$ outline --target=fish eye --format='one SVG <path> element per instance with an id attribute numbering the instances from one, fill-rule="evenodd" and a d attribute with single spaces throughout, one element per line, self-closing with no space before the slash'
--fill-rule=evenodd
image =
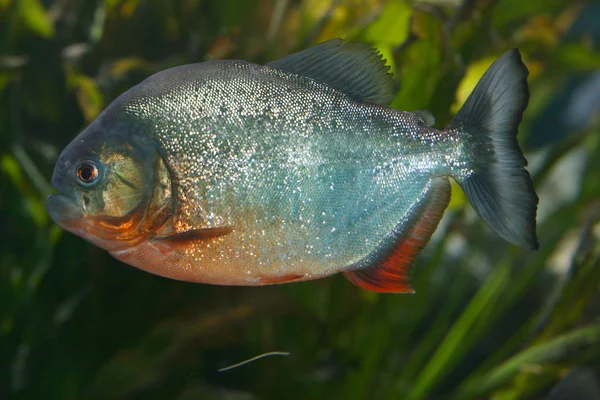
<path id="1" fill-rule="evenodd" d="M 94 162 L 90 161 L 84 161 L 79 164 L 76 172 L 79 182 L 87 186 L 94 184 L 98 179 L 100 174 L 98 168 Z"/>

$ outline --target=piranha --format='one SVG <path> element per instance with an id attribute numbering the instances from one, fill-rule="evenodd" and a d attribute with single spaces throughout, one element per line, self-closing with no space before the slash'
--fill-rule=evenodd
<path id="1" fill-rule="evenodd" d="M 149 272 L 173 279 L 214 284 L 255 286 L 320 278 L 340 272 L 359 287 L 378 292 L 414 292 L 409 282 L 410 266 L 435 230 L 450 200 L 450 177 L 458 183 L 479 216 L 502 238 L 523 248 L 536 249 L 536 211 L 538 199 L 516 138 L 517 129 L 528 101 L 527 70 L 517 49 L 508 51 L 493 63 L 445 130 L 435 129 L 430 111 L 405 112 L 388 107 L 394 98 L 394 82 L 380 54 L 369 45 L 334 39 L 264 65 L 235 60 L 221 60 L 181 66 L 156 73 L 117 98 L 64 149 L 57 161 L 52 180 L 59 193 L 47 198 L 48 213 L 59 226 L 106 250 L 118 260 Z"/>

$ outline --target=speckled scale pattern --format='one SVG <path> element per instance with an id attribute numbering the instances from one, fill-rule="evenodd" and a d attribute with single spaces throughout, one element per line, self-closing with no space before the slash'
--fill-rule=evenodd
<path id="1" fill-rule="evenodd" d="M 331 274 L 358 262 L 380 245 L 385 237 L 402 223 L 405 214 L 423 192 L 431 178 L 439 176 L 466 176 L 470 174 L 460 130 L 440 131 L 427 127 L 418 115 L 355 100 L 341 92 L 307 78 L 243 61 L 214 61 L 178 67 L 158 73 L 123 95 L 110 107 L 127 114 L 137 130 L 152 136 L 158 143 L 171 174 L 176 202 L 174 226 L 177 232 L 205 227 L 232 226 L 235 230 L 228 235 L 195 243 L 184 251 L 172 254 L 162 261 L 169 268 L 181 268 L 184 279 L 223 284 L 259 284 L 264 277 L 295 275 L 308 279 Z M 120 256 L 127 262 L 146 268 L 151 256 L 142 252 L 136 260 L 126 260 L 131 254 Z"/>

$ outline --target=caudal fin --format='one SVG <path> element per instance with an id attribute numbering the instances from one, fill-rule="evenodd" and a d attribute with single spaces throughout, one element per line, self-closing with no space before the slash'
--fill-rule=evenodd
<path id="1" fill-rule="evenodd" d="M 472 172 L 462 177 L 455 177 L 479 216 L 500 236 L 511 243 L 530 249 L 538 249 L 538 242 L 536 236 L 536 212 L 538 200 L 529 173 L 523 168 L 528 164 L 520 149 L 516 138 L 518 126 L 528 102 L 527 70 L 517 49 L 512 49 L 496 60 L 486 72 L 448 127 L 448 130 L 457 130 L 465 132 L 464 137 L 471 143 L 464 147 L 470 149 L 469 159 L 474 160 L 470 166 Z"/>

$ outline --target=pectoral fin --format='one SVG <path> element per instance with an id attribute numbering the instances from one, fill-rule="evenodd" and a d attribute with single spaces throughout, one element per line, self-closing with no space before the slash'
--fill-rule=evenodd
<path id="1" fill-rule="evenodd" d="M 414 293 L 409 281 L 409 274 L 414 259 L 428 242 L 442 217 L 450 198 L 450 186 L 447 178 L 434 178 L 428 185 L 413 206 L 409 209 L 395 229 L 383 240 L 375 251 L 354 265 L 350 266 L 344 273 L 345 277 L 353 283 L 367 290 L 377 292 Z"/>
<path id="2" fill-rule="evenodd" d="M 230 226 L 222 226 L 224 227 L 205 228 L 190 230 L 154 238 L 153 242 L 161 247 L 165 247 L 171 249 L 180 248 L 189 246 L 192 242 L 210 239 L 217 237 L 226 235 L 232 232 L 233 228 Z"/>

